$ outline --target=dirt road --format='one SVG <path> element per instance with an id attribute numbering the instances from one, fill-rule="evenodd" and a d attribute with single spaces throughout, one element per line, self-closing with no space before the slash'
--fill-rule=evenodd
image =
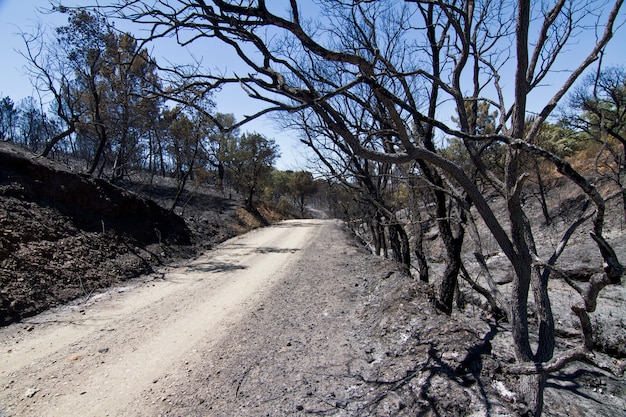
<path id="1" fill-rule="evenodd" d="M 333 227 L 332 222 L 312 221 L 293 221 L 255 231 L 228 241 L 216 249 L 187 265 L 165 271 L 162 278 L 154 277 L 92 297 L 88 302 L 45 313 L 29 320 L 0 330 L 0 415 L 59 416 L 106 416 L 127 415 L 128 408 L 149 390 L 159 386 L 159 382 L 189 365 L 188 358 L 201 348 L 208 352 L 235 324 L 252 311 L 258 309 L 266 293 L 271 292 L 273 286 L 293 272 L 294 264 L 324 230 Z M 134 415 L 144 415 L 145 410 L 135 409 Z"/>

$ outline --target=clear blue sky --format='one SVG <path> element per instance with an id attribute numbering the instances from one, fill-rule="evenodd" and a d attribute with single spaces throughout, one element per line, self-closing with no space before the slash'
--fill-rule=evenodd
<path id="1" fill-rule="evenodd" d="M 33 33 L 38 22 L 43 22 L 50 28 L 66 24 L 66 17 L 58 14 L 38 14 L 36 8 L 50 8 L 47 0 L 0 0 L 0 56 L 3 62 L 0 66 L 0 97 L 9 96 L 17 103 L 26 97 L 34 95 L 30 81 L 24 73 L 24 60 L 15 49 L 25 49 L 19 32 Z M 306 169 L 305 149 L 301 146 L 293 133 L 281 131 L 270 118 L 263 118 L 244 126 L 243 131 L 256 131 L 274 139 L 280 145 L 282 156 L 278 162 L 278 169 Z M 254 113 L 256 107 L 239 88 L 231 88 L 217 97 L 217 110 L 224 113 L 233 113 L 237 119 L 242 119 L 244 115 Z M 605 64 L 626 65 L 626 27 L 621 27 L 617 32 L 605 59 Z M 180 63 L 189 61 L 186 51 L 176 45 L 164 46 L 160 45 L 150 52 L 160 62 L 168 60 Z M 224 70 L 228 67 L 230 60 L 225 49 L 213 47 L 199 53 L 207 59 L 211 59 Z M 588 53 L 588 48 L 583 44 L 594 39 L 581 39 L 579 48 L 571 48 L 565 57 L 575 62 L 581 59 L 578 53 Z M 567 62 L 561 62 L 561 77 L 567 77 Z M 64 0 L 65 5 L 92 3 L 91 1 L 83 2 Z M 530 97 L 540 101 L 545 103 L 545 97 Z M 620 22 L 624 22 L 626 12 L 622 12 Z M 549 87 L 543 92 L 550 94 Z"/>

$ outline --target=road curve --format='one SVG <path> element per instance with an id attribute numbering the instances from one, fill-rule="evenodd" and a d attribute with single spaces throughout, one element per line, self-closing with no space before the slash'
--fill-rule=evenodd
<path id="1" fill-rule="evenodd" d="M 29 320 L 0 329 L 0 416 L 120 416 L 132 401 L 171 372 L 201 343 L 203 349 L 217 342 L 228 333 L 230 325 L 237 322 L 255 307 L 267 292 L 286 275 L 309 245 L 321 233 L 326 222 L 319 220 L 298 220 L 256 230 L 228 241 L 186 265 L 165 270 L 162 277 L 153 276 L 93 297 L 86 303 L 68 306 L 44 313 Z"/>

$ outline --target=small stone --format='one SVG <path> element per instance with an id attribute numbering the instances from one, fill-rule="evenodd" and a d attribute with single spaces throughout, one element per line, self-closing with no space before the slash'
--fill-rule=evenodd
<path id="1" fill-rule="evenodd" d="M 24 394 L 24 398 L 32 398 L 38 391 L 38 389 L 31 387 L 27 389 Z"/>

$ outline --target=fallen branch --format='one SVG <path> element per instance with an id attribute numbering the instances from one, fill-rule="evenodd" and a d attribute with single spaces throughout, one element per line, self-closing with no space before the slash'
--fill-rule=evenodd
<path id="1" fill-rule="evenodd" d="M 252 368 L 248 368 L 246 369 L 245 369 L 240 379 L 239 379 L 235 394 L 235 399 L 238 398 L 239 393 L 244 381 L 244 380 Z"/>
<path id="2" fill-rule="evenodd" d="M 511 374 L 526 375 L 530 375 L 551 373 L 559 371 L 569 364 L 576 361 L 587 360 L 593 361 L 594 356 L 592 352 L 583 346 L 581 346 L 571 351 L 565 352 L 544 363 L 539 363 L 527 362 L 510 365 L 506 367 L 506 371 Z"/>
<path id="3" fill-rule="evenodd" d="M 475 291 L 484 297 L 490 306 L 491 312 L 497 320 L 502 320 L 508 323 L 508 316 L 506 311 L 499 306 L 496 300 L 490 292 L 476 282 L 471 279 L 468 272 L 463 264 L 461 264 L 461 278 L 465 280 L 471 287 Z"/>

